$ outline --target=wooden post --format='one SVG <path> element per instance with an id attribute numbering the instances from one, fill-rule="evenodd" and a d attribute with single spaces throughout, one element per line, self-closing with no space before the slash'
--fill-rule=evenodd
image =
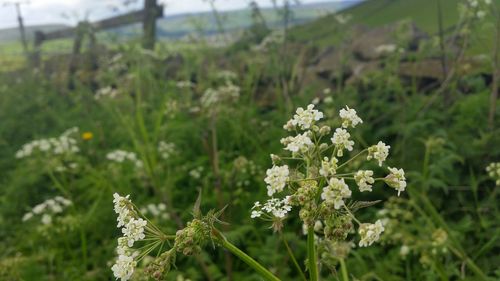
<path id="1" fill-rule="evenodd" d="M 17 15 L 19 27 L 20 34 L 21 40 L 23 46 L 23 50 L 24 50 L 26 57 L 28 54 L 28 49 L 27 42 L 23 20 L 20 7 L 21 3 L 17 2 L 15 4 Z"/>
<path id="2" fill-rule="evenodd" d="M 68 88 L 73 90 L 74 86 L 74 75 L 76 72 L 78 67 L 79 57 L 81 50 L 82 43 L 84 34 L 85 33 L 84 31 L 86 23 L 84 22 L 80 22 L 77 26 L 75 32 L 75 39 L 73 44 L 72 53 L 70 60 L 68 72 Z"/>
<path id="3" fill-rule="evenodd" d="M 37 30 L 34 35 L 34 47 L 32 55 L 32 63 L 34 67 L 39 67 L 41 62 L 40 55 L 41 50 L 41 46 L 45 38 L 44 32 Z"/>
<path id="4" fill-rule="evenodd" d="M 153 50 L 155 45 L 156 34 L 157 0 L 145 0 L 144 8 L 143 29 L 143 42 L 142 44 L 145 49 Z"/>

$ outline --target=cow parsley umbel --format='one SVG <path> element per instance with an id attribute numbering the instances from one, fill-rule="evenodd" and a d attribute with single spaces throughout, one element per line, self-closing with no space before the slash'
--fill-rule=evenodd
<path id="1" fill-rule="evenodd" d="M 353 213 L 363 205 L 367 206 L 371 204 L 356 202 L 352 197 L 352 185 L 357 186 L 361 192 L 371 192 L 377 182 L 385 183 L 400 193 L 405 190 L 406 182 L 403 169 L 388 167 L 389 173 L 386 177 L 375 177 L 375 171 L 366 169 L 352 170 L 354 162 L 357 168 L 364 165 L 362 155 L 365 155 L 366 162 L 376 160 L 378 165 L 382 167 L 388 156 L 390 147 L 381 141 L 374 145 L 358 151 L 351 159 L 346 157 L 351 151 L 355 151 L 355 143 L 348 130 L 364 123 L 355 110 L 346 106 L 338 112 L 342 127 L 333 129 L 319 123 L 324 117 L 322 112 L 309 105 L 307 109 L 299 108 L 293 118 L 284 125 L 284 129 L 295 133 L 282 139 L 281 142 L 284 146 L 284 155 L 270 155 L 274 166 L 268 170 L 265 180 L 270 198 L 265 203 L 255 202 L 251 212 L 251 217 L 271 221 L 274 230 L 279 231 L 284 225 L 285 220 L 294 213 L 292 209 L 297 209 L 299 217 L 307 229 L 308 239 L 308 258 L 310 273 L 313 278 L 319 265 L 317 264 L 314 244 L 324 240 L 334 243 L 344 241 L 354 228 L 353 221 L 358 224 L 359 246 L 369 246 L 378 240 L 384 228 L 380 220 L 374 223 L 363 223 L 357 220 Z"/>

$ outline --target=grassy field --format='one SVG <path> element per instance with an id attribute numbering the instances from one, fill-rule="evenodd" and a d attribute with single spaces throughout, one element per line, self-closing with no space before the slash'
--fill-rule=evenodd
<path id="1" fill-rule="evenodd" d="M 0 73 L 0 255 L 0 281 L 105 281 L 109 280 L 224 281 L 313 281 L 500 280 L 500 102 L 494 99 L 493 72 L 464 72 L 460 60 L 445 79 L 403 75 L 399 68 L 409 60 L 396 50 L 379 56 L 370 72 L 350 73 L 343 77 L 315 68 L 322 61 L 313 61 L 325 46 L 337 47 L 330 38 L 349 38 L 355 30 L 349 25 L 330 29 L 331 17 L 290 30 L 296 41 L 287 41 L 281 33 L 262 34 L 252 28 L 234 45 L 214 47 L 205 43 L 159 42 L 154 50 L 144 50 L 137 41 L 115 41 L 106 52 L 98 52 L 98 68 L 88 59 L 71 69 L 64 57 L 51 57 L 37 69 L 18 63 Z M 361 16 L 378 7 L 375 0 L 348 11 L 373 26 L 386 23 Z M 439 46 L 417 48 L 411 58 L 416 63 L 439 51 Z M 72 41 L 66 40 L 45 45 L 46 53 L 67 51 Z M 1 49 L 14 54 L 20 47 L 14 43 Z M 394 4 L 407 11 L 418 6 Z M 466 51 L 464 61 L 472 56 Z"/>
<path id="2" fill-rule="evenodd" d="M 441 3 L 443 29 L 451 32 L 459 19 L 459 13 L 458 4 L 463 1 L 456 0 L 370 0 L 343 11 L 342 14 L 351 16 L 350 25 L 363 25 L 373 27 L 382 26 L 404 20 L 409 20 L 413 22 L 420 28 L 431 36 L 437 36 L 439 31 L 438 10 L 438 2 Z M 338 41 L 338 26 L 334 15 L 330 15 L 319 19 L 311 23 L 297 27 L 293 32 L 294 37 L 303 41 L 310 41 L 323 46 L 331 44 L 336 44 Z M 474 34 L 474 39 L 471 50 L 472 54 L 480 54 L 492 48 L 493 43 L 492 36 L 494 29 L 492 25 L 478 26 L 472 33 Z M 494 1 L 499 8 L 500 3 Z"/>

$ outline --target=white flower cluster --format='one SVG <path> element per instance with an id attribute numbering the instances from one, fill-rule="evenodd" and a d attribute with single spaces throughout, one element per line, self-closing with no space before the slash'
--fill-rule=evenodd
<path id="1" fill-rule="evenodd" d="M 195 85 L 194 83 L 189 80 L 185 80 L 183 81 L 177 81 L 176 83 L 176 87 L 180 88 L 181 89 L 190 89 L 194 87 Z"/>
<path id="2" fill-rule="evenodd" d="M 51 224 L 53 220 L 52 217 L 57 214 L 62 213 L 66 207 L 70 206 L 72 203 L 71 201 L 65 198 L 60 196 L 55 197 L 47 200 L 33 207 L 31 211 L 27 213 L 23 216 L 22 221 L 26 221 L 30 220 L 35 216 L 41 216 L 41 220 L 40 220 L 42 224 L 47 225 Z"/>
<path id="3" fill-rule="evenodd" d="M 251 218 L 255 218 L 260 217 L 266 214 L 268 219 L 269 217 L 272 221 L 273 217 L 280 218 L 284 218 L 286 215 L 292 208 L 290 204 L 290 197 L 288 196 L 282 199 L 274 198 L 269 199 L 263 206 L 259 201 L 255 202 L 252 208 Z"/>
<path id="4" fill-rule="evenodd" d="M 228 70 L 219 70 L 216 74 L 216 78 L 221 79 L 225 81 L 227 81 L 234 80 L 238 78 L 238 76 L 235 72 Z"/>
<path id="5" fill-rule="evenodd" d="M 289 177 L 289 170 L 287 165 L 283 165 L 285 166 L 274 166 L 266 171 L 266 175 L 267 175 L 264 181 L 266 181 L 268 193 L 267 191 L 268 196 L 272 196 L 274 193 L 278 193 L 282 191 L 284 188 Z"/>
<path id="6" fill-rule="evenodd" d="M 115 150 L 111 152 L 109 152 L 106 156 L 106 158 L 111 161 L 119 163 L 122 163 L 126 161 L 131 161 L 136 167 L 137 168 L 142 168 L 143 166 L 143 162 L 137 158 L 137 156 L 134 152 L 130 152 L 122 150 Z"/>
<path id="7" fill-rule="evenodd" d="M 143 215 L 147 215 L 150 214 L 154 217 L 159 219 L 166 220 L 170 218 L 169 214 L 166 211 L 166 205 L 163 203 L 156 204 L 150 203 L 140 210 Z"/>
<path id="8" fill-rule="evenodd" d="M 345 149 L 349 151 L 353 150 L 354 141 L 350 140 L 350 135 L 347 131 L 347 130 L 341 128 L 337 128 L 334 133 L 332 138 L 331 139 L 332 143 L 334 144 L 337 151 L 337 157 L 342 157 L 343 155 L 343 150 Z"/>
<path id="9" fill-rule="evenodd" d="M 131 202 L 128 195 L 124 197 L 116 193 L 113 194 L 114 211 L 118 214 L 117 223 L 118 221 L 117 227 L 123 227 L 121 232 L 125 235 L 119 238 L 117 249 L 118 257 L 116 262 L 111 268 L 116 278 L 120 278 L 123 281 L 129 280 L 134 272 L 137 263 L 134 259 L 134 254 L 131 248 L 134 244 L 134 242 L 139 241 L 145 238 L 145 234 L 144 233 L 147 222 L 141 218 L 137 218 L 135 211 L 133 210 Z"/>
<path id="10" fill-rule="evenodd" d="M 346 128 L 350 127 L 355 128 L 357 124 L 363 123 L 362 119 L 358 116 L 356 110 L 352 109 L 347 106 L 346 106 L 345 110 L 344 108 L 340 110 L 339 115 L 343 122 L 341 127 Z"/>
<path id="11" fill-rule="evenodd" d="M 310 129 L 313 124 L 323 118 L 323 113 L 319 111 L 314 109 L 314 104 L 309 104 L 305 110 L 300 106 L 296 111 L 296 113 L 291 120 L 290 120 L 284 125 L 284 129 L 291 131 L 297 128 L 299 128 L 303 130 Z"/>
<path id="12" fill-rule="evenodd" d="M 489 176 L 490 177 L 494 180 L 495 180 L 496 185 L 500 186 L 500 162 L 495 162 L 497 163 L 491 163 L 487 166 L 486 170 Z"/>
<path id="13" fill-rule="evenodd" d="M 103 98 L 111 98 L 111 99 L 115 98 L 118 94 L 118 90 L 113 88 L 109 86 L 106 87 L 98 89 L 94 97 L 95 100 L 99 100 Z"/>
<path id="14" fill-rule="evenodd" d="M 158 145 L 158 151 L 161 157 L 165 160 L 167 160 L 177 152 L 176 147 L 174 143 L 169 143 L 162 141 L 160 141 Z"/>
<path id="15" fill-rule="evenodd" d="M 401 192 L 405 190 L 407 183 L 406 185 L 406 180 L 404 170 L 395 168 L 388 167 L 390 174 L 385 177 L 385 182 L 391 187 L 395 188 L 398 192 L 398 196 L 399 196 Z"/>
<path id="16" fill-rule="evenodd" d="M 259 45 L 257 45 L 252 48 L 254 51 L 261 52 L 265 52 L 269 50 L 270 48 L 283 44 L 284 40 L 284 32 L 281 30 L 278 30 L 274 31 L 268 35 L 261 41 Z"/>
<path id="17" fill-rule="evenodd" d="M 382 166 L 382 164 L 386 159 L 389 153 L 390 146 L 389 146 L 384 143 L 380 141 L 377 144 L 372 146 L 368 148 L 368 153 L 367 160 L 375 159 L 378 160 L 379 166 Z"/>
<path id="18" fill-rule="evenodd" d="M 341 179 L 335 178 L 331 178 L 328 183 L 328 185 L 324 187 L 322 192 L 321 197 L 325 202 L 325 203 L 329 205 L 333 205 L 335 209 L 340 209 L 345 204 L 343 199 L 350 198 L 352 193 L 348 186 L 345 182 L 343 178 Z"/>
<path id="19" fill-rule="evenodd" d="M 377 220 L 374 224 L 365 223 L 361 224 L 358 230 L 359 236 L 360 234 L 361 239 L 359 242 L 359 246 L 362 247 L 370 246 L 371 245 L 380 238 L 380 234 L 384 231 L 384 227 L 381 221 Z"/>
<path id="20" fill-rule="evenodd" d="M 284 219 L 293 207 L 299 207 L 299 217 L 307 227 L 311 228 L 318 221 L 324 223 L 323 233 L 325 239 L 332 241 L 339 241 L 347 238 L 353 227 L 353 221 L 358 222 L 361 239 L 360 246 L 367 246 L 378 240 L 384 229 L 381 220 L 373 224 L 365 223 L 359 223 L 350 210 L 351 206 L 346 200 L 351 198 L 352 192 L 348 185 L 347 181 L 352 180 L 358 187 L 361 192 L 371 192 L 374 184 L 377 180 L 382 181 L 398 191 L 398 196 L 406 187 L 406 179 L 402 169 L 388 167 L 390 173 L 384 178 L 375 178 L 372 170 L 345 171 L 351 166 L 346 165 L 364 153 L 368 154 L 367 161 L 375 159 L 381 167 L 388 156 L 390 147 L 381 142 L 361 151 L 352 158 L 339 163 L 345 151 L 352 151 L 354 144 L 347 129 L 355 127 L 363 122 L 355 110 L 346 106 L 340 110 L 339 115 L 342 120 L 342 127 L 336 128 L 331 139 L 332 144 L 323 142 L 331 136 L 331 128 L 327 126 L 321 126 L 317 124 L 323 117 L 323 113 L 315 109 L 313 105 L 309 105 L 306 109 L 298 108 L 294 117 L 283 126 L 286 131 L 295 131 L 295 135 L 280 139 L 285 151 L 291 152 L 292 156 L 281 157 L 276 155 L 270 155 L 274 166 L 267 170 L 265 180 L 267 187 L 267 194 L 271 197 L 264 205 L 257 201 L 251 211 L 251 218 L 263 217 L 272 221 L 274 230 L 281 229 Z M 277 198 L 277 194 L 281 194 L 281 198 Z"/>
<path id="21" fill-rule="evenodd" d="M 291 136 L 281 139 L 281 144 L 286 145 L 285 150 L 287 150 L 293 153 L 306 153 L 313 145 L 313 143 L 309 136 L 309 132 L 304 132 L 303 134 L 299 134 L 296 136 Z"/>
<path id="22" fill-rule="evenodd" d="M 492 0 L 467 0 L 466 4 L 463 8 L 468 16 L 479 19 L 480 20 L 485 18 L 488 12 L 488 6 L 492 5 Z"/>
<path id="23" fill-rule="evenodd" d="M 372 185 L 375 181 L 373 177 L 373 171 L 369 170 L 360 170 L 355 173 L 354 178 L 355 181 L 359 188 L 360 192 L 368 191 L 372 192 Z"/>
<path id="24" fill-rule="evenodd" d="M 41 139 L 32 141 L 23 145 L 21 149 L 17 151 L 15 156 L 19 159 L 31 156 L 35 152 L 40 152 L 53 155 L 65 155 L 77 153 L 80 151 L 76 139 L 72 138 L 71 135 L 79 131 L 77 127 L 70 129 L 66 131 L 60 136 L 55 138 Z"/>
<path id="25" fill-rule="evenodd" d="M 375 53 L 380 54 L 390 54 L 395 52 L 398 48 L 395 44 L 381 44 L 383 45 L 379 45 L 374 49 Z"/>
<path id="26" fill-rule="evenodd" d="M 324 158 L 321 163 L 321 167 L 319 171 L 319 174 L 324 177 L 332 176 L 336 174 L 336 170 L 338 167 L 338 159 L 334 157 L 333 156 L 331 160 L 330 161 L 328 157 L 324 157 Z"/>
<path id="27" fill-rule="evenodd" d="M 191 177 L 195 179 L 200 179 L 204 170 L 203 166 L 200 166 L 196 168 L 189 171 L 190 178 Z"/>
<path id="28" fill-rule="evenodd" d="M 200 100 L 202 107 L 209 109 L 223 102 L 230 102 L 235 101 L 239 98 L 240 94 L 240 88 L 230 82 L 226 82 L 226 84 L 215 89 L 211 88 L 207 89 L 204 93 Z"/>

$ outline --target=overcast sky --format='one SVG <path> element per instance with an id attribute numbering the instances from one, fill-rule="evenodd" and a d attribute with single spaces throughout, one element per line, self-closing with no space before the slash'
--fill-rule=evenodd
<path id="1" fill-rule="evenodd" d="M 20 0 L 0 0 L 0 28 L 13 27 L 17 26 L 17 17 L 14 6 L 10 5 L 2 5 L 14 1 L 29 2 L 21 6 L 24 19 L 25 25 L 48 24 L 57 23 L 74 24 L 78 21 L 86 18 L 92 20 L 104 18 L 112 15 L 116 15 L 134 9 L 141 8 L 143 0 L 137 0 L 137 4 L 133 4 L 126 8 L 119 4 L 127 0 L 32 0 L 28 1 Z M 166 5 L 165 14 L 168 15 L 183 13 L 206 11 L 210 10 L 209 4 L 201 0 L 158 0 Z M 216 0 L 216 7 L 221 10 L 230 10 L 248 7 L 249 0 Z M 307 3 L 341 1 L 342 0 L 299 0 L 303 3 Z M 256 0 L 262 6 L 272 6 L 271 0 Z M 114 10 L 113 7 L 121 6 L 120 10 Z M 282 0 L 277 1 L 282 3 Z"/>

